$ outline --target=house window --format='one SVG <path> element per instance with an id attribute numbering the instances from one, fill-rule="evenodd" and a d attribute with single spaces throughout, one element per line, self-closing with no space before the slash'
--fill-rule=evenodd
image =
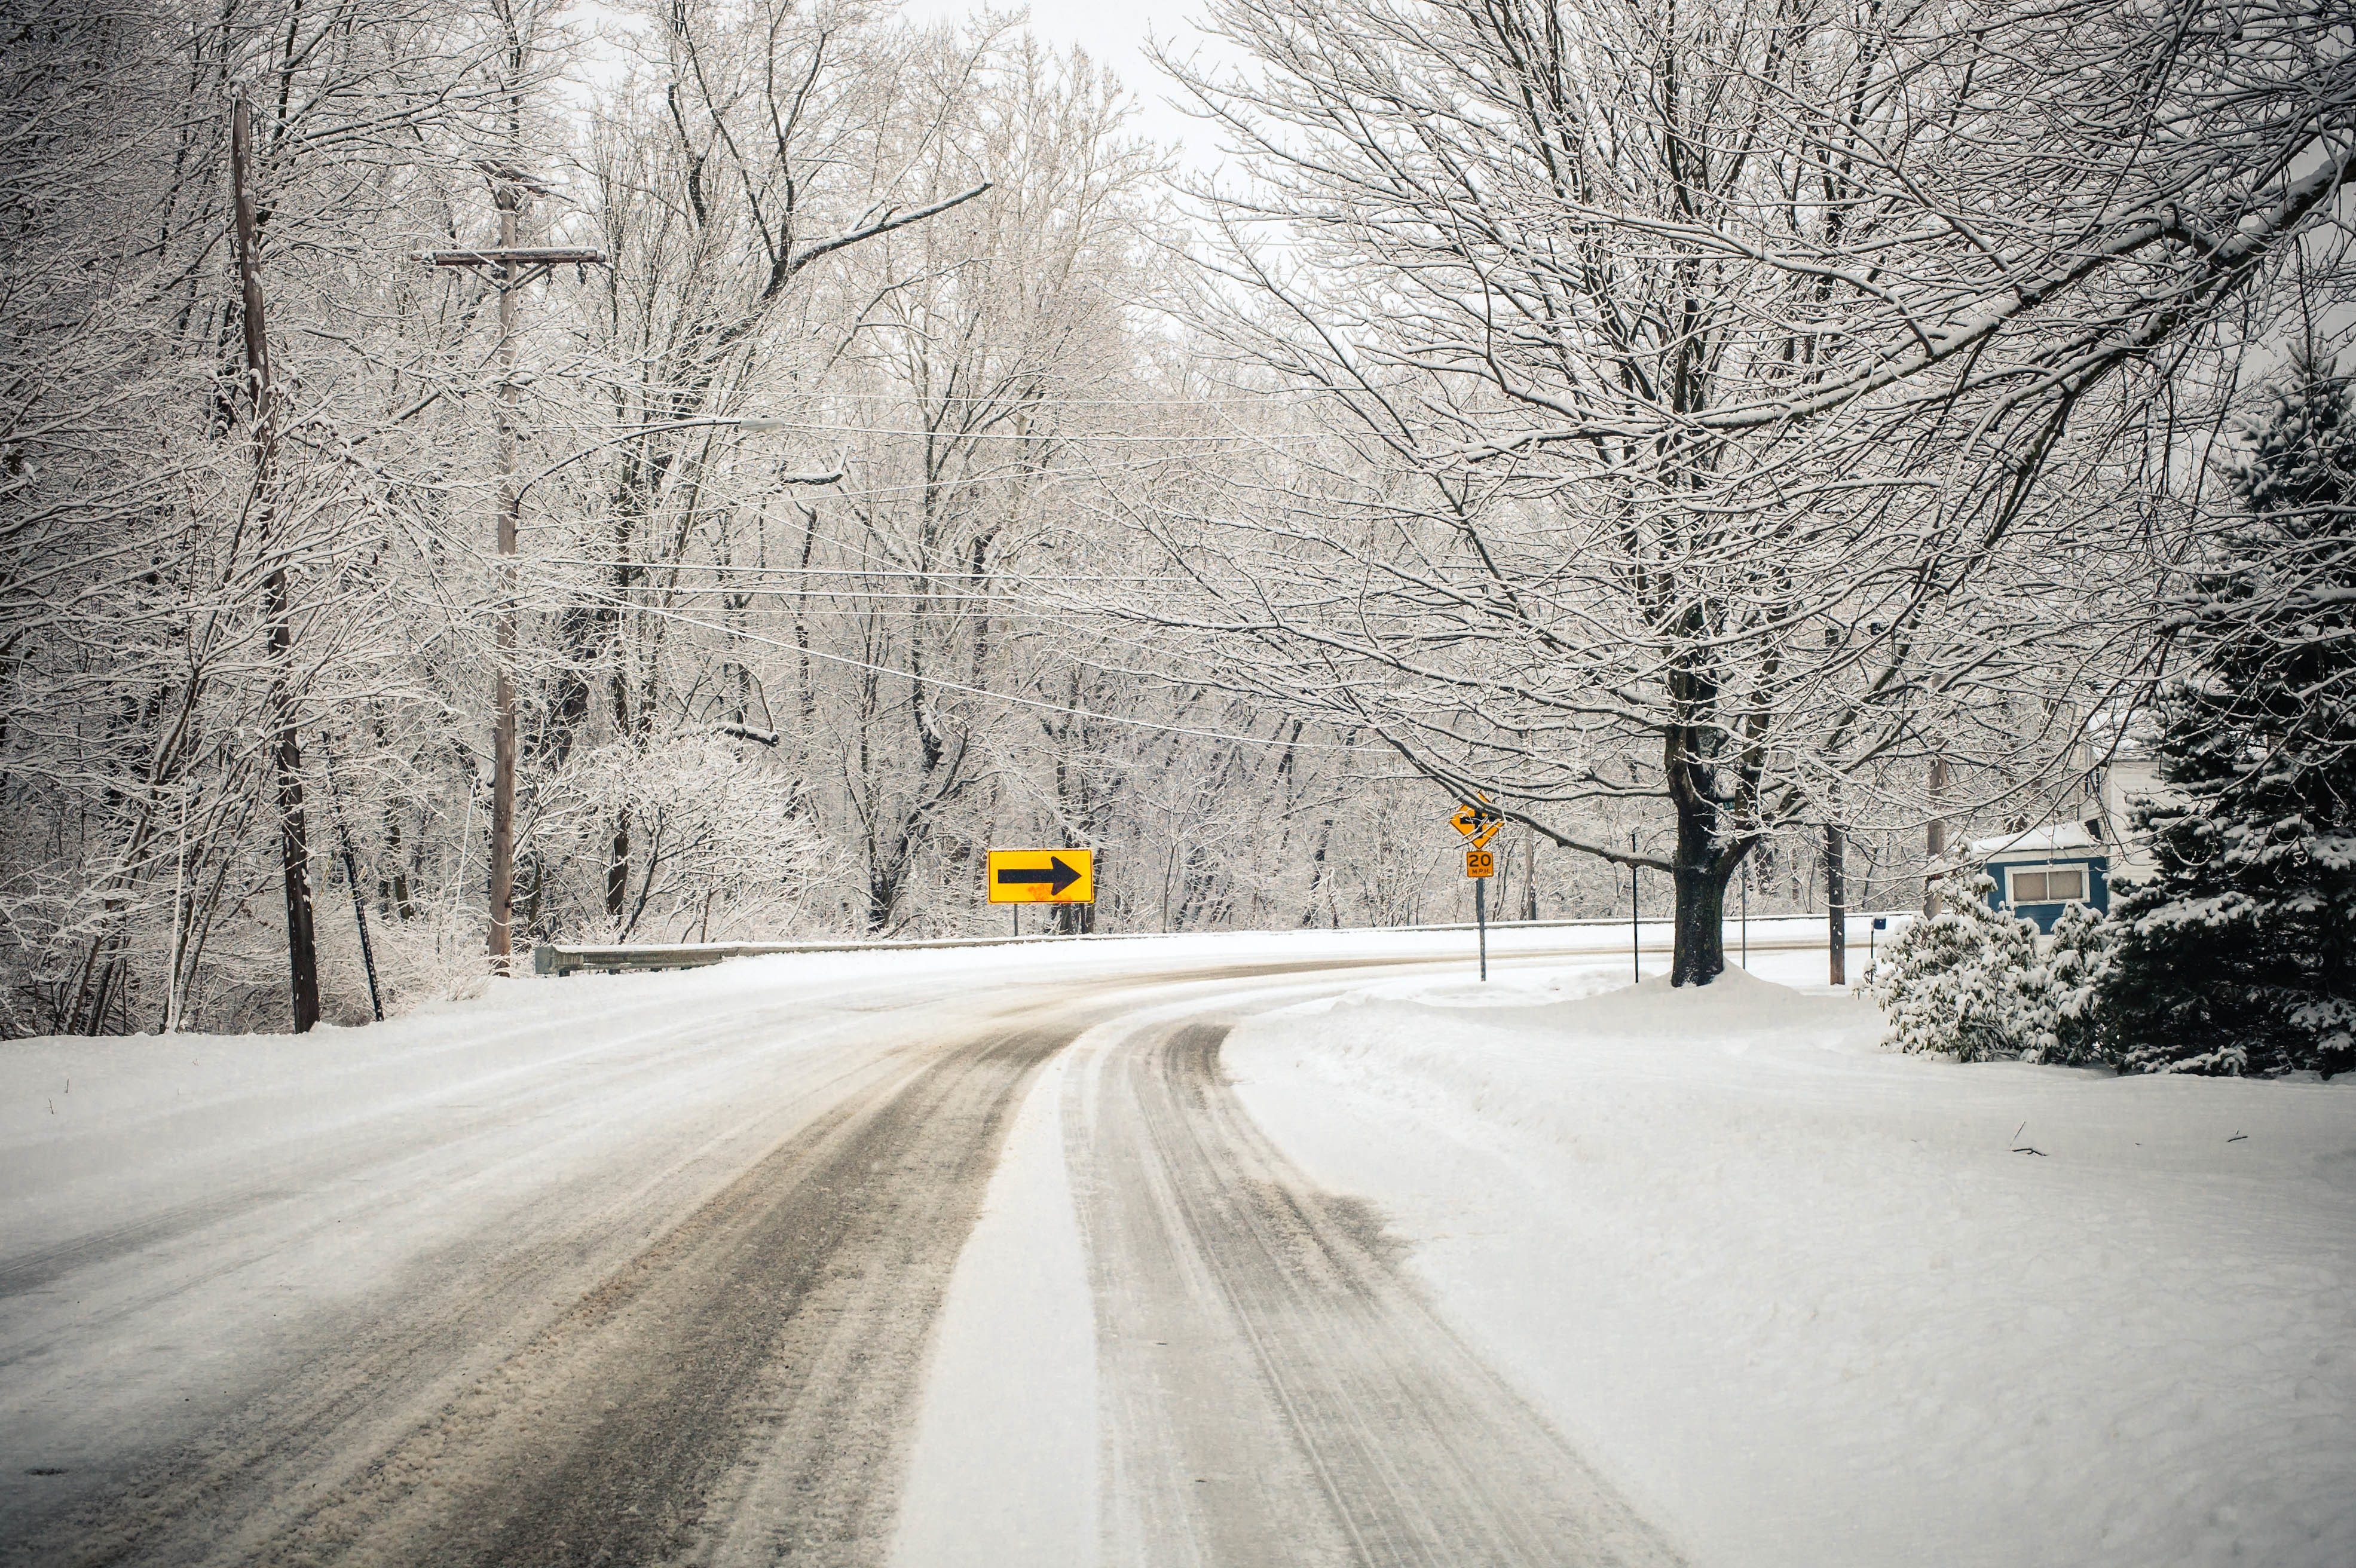
<path id="1" fill-rule="evenodd" d="M 2008 874 L 2009 903 L 2018 904 L 2083 902 L 2086 900 L 2086 872 L 2083 867 L 2069 868 L 2049 867 L 2035 870 L 2017 869 Z"/>

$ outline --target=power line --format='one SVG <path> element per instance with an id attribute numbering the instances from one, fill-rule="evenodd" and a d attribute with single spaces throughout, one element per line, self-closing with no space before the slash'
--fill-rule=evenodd
<path id="1" fill-rule="evenodd" d="M 1225 402 L 1248 403 L 1277 396 L 1323 395 L 1323 388 L 1285 388 L 1264 390 L 1164 399 L 1076 398 L 1057 396 L 1031 404 L 1033 408 L 1087 407 L 1194 407 Z M 816 396 L 815 402 L 849 401 L 920 403 L 1004 403 L 1010 407 L 1024 406 L 1017 400 L 1009 400 L 999 394 L 944 394 L 917 397 L 903 393 L 846 392 L 830 390 Z"/>
<path id="2" fill-rule="evenodd" d="M 1170 453 L 1114 463 L 1091 464 L 1085 466 L 1032 470 L 1011 464 L 999 471 L 968 475 L 954 482 L 959 485 L 1023 482 L 1043 489 L 1078 481 L 1108 479 L 1178 461 L 1183 454 Z M 940 481 L 919 480 L 851 489 L 838 485 L 813 492 L 813 499 L 830 501 L 886 499 L 941 488 Z M 688 513 L 742 511 L 746 504 L 740 495 L 677 509 Z M 525 521 L 526 529 L 542 529 L 591 520 L 584 518 L 545 517 Z M 429 490 L 474 488 L 473 483 L 447 484 L 420 482 L 416 487 Z M 757 473 L 735 480 L 740 486 L 759 489 L 763 484 Z"/>
<path id="3" fill-rule="evenodd" d="M 927 601 L 943 604 L 945 616 L 986 617 L 1005 624 L 1014 637 L 1035 635 L 1025 627 L 1054 627 L 1091 639 L 1098 645 L 1130 648 L 1164 662 L 1177 660 L 1210 667 L 1214 662 L 1200 654 L 1108 630 L 1101 622 L 1085 621 L 993 595 L 954 592 L 922 594 L 833 588 L 809 590 L 670 585 L 664 592 L 700 597 L 718 595 L 797 601 L 789 610 L 776 605 L 737 605 L 731 613 L 759 613 L 766 616 L 839 620 L 853 616 L 915 622 L 920 613 L 912 603 L 877 602 Z M 658 612 L 641 598 L 622 599 L 609 589 L 589 591 L 601 602 Z M 577 592 L 578 584 L 542 584 L 564 592 Z M 741 635 L 733 624 L 723 629 L 728 635 Z M 839 603 L 843 599 L 854 600 L 856 607 Z"/>
<path id="4" fill-rule="evenodd" d="M 1058 396 L 1024 403 L 1022 400 L 989 393 L 917 395 L 903 392 L 862 392 L 830 390 L 810 394 L 810 403 L 820 405 L 839 402 L 898 403 L 905 405 L 998 404 L 1012 410 L 1023 408 L 1047 410 L 1068 407 L 1150 408 L 1193 408 L 1228 403 L 1250 404 L 1279 397 L 1331 396 L 1326 388 L 1295 387 L 1260 390 L 1168 398 L 1084 398 Z M 659 387 L 650 389 L 654 397 L 669 389 Z"/>
<path id="5" fill-rule="evenodd" d="M 763 416 L 766 422 L 796 432 L 859 436 L 895 436 L 926 437 L 953 442 L 987 440 L 1143 444 L 1200 443 L 1222 442 L 1287 441 L 1321 441 L 1330 439 L 1324 432 L 1263 432 L 1237 430 L 1181 434 L 1133 434 L 1116 432 L 1063 431 L 1007 432 L 884 426 L 824 422 Z M 668 433 L 668 427 L 616 423 L 552 424 L 541 425 L 541 431 L 618 431 L 625 435 Z"/>
<path id="6" fill-rule="evenodd" d="M 952 442 L 994 440 L 1023 442 L 1061 441 L 1071 443 L 1161 444 L 1269 440 L 1322 441 L 1329 438 L 1322 432 L 1227 432 L 1199 434 L 1132 434 L 1094 432 L 1043 432 L 939 430 L 780 421 L 795 430 L 810 432 L 862 436 L 895 436 L 926 437 Z"/>
<path id="7" fill-rule="evenodd" d="M 1007 704 L 1151 731 L 1181 734 L 1266 747 L 1348 752 L 1383 752 L 1387 748 L 1336 743 L 1283 740 L 1127 718 L 982 688 L 821 651 L 734 627 L 718 625 L 691 616 L 598 593 L 614 604 L 722 635 L 757 643 L 867 672 L 889 676 Z"/>
<path id="8" fill-rule="evenodd" d="M 862 435 L 921 436 L 953 441 L 1001 440 L 1024 442 L 1056 440 L 1071 443 L 1107 443 L 1138 444 L 1201 443 L 1209 442 L 1284 440 L 1318 441 L 1328 439 L 1323 432 L 1228 432 L 1200 434 L 1148 435 L 1094 432 L 1047 432 L 952 431 L 834 424 L 797 423 L 800 430 L 828 433 Z"/>
<path id="9" fill-rule="evenodd" d="M 914 604 L 892 601 L 931 601 L 941 604 L 947 617 L 985 617 L 1004 624 L 1014 637 L 1034 635 L 1025 628 L 1053 627 L 1091 639 L 1098 645 L 1132 649 L 1165 662 L 1175 660 L 1210 667 L 1214 662 L 1200 654 L 1108 630 L 1102 624 L 986 595 L 964 594 L 923 595 L 857 591 L 739 590 L 706 587 L 680 587 L 678 593 L 703 597 L 720 594 L 798 600 L 790 609 L 772 604 L 736 606 L 731 613 L 757 613 L 768 617 L 839 621 L 848 616 L 914 622 L 921 615 Z M 595 596 L 603 603 L 622 603 L 652 612 L 659 609 L 639 598 L 622 599 L 609 591 Z M 738 635 L 740 629 L 733 624 L 724 629 L 728 635 Z M 855 605 L 841 604 L 842 599 L 854 600 Z"/>
<path id="10" fill-rule="evenodd" d="M 993 581 L 1017 587 L 1034 586 L 1033 581 L 1013 574 L 873 567 L 772 567 L 702 561 L 630 561 L 584 558 L 541 557 L 543 563 L 602 568 L 626 567 L 648 571 L 687 570 L 751 573 L 767 576 L 837 577 L 877 577 L 926 579 L 946 582 L 966 580 Z M 1052 579 L 1057 582 L 1138 583 L 1190 583 L 1196 580 L 1181 574 L 1073 574 L 1057 572 Z M 728 591 L 717 587 L 707 592 Z"/>

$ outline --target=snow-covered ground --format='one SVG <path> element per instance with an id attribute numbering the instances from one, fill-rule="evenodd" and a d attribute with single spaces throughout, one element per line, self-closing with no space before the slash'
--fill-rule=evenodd
<path id="1" fill-rule="evenodd" d="M 1250 1114 L 1313 1179 L 1380 1205 L 1436 1302 L 1471 1342 L 1704 1568 L 2250 1563 L 2321 1568 L 2356 1562 L 2356 1085 L 2147 1079 L 2007 1064 L 1967 1067 L 1883 1053 L 1869 1005 L 1826 990 L 1814 921 L 1754 924 L 1752 970 L 1699 993 L 1630 986 L 1624 927 L 1493 932 L 1494 979 L 1473 982 L 1469 933 L 1293 933 L 748 960 L 691 974 L 501 983 L 487 997 L 382 1026 L 288 1038 L 18 1041 L 0 1047 L 0 1446 L 17 1467 L 91 1465 L 123 1433 L 181 1442 L 165 1413 L 220 1407 L 267 1368 L 333 1342 L 342 1302 L 434 1287 L 464 1298 L 470 1269 L 496 1264 L 552 1303 L 642 1249 L 648 1217 L 686 1211 L 776 1143 L 802 1105 L 898 1040 L 1051 989 L 1130 981 L 1130 1013 L 1068 1055 L 1091 1061 L 1150 1015 L 1241 1017 L 1224 1058 Z M 951 1562 L 941 1520 L 972 1536 L 976 1487 L 1003 1495 L 1000 1536 L 1083 1551 L 1096 1515 L 1087 1287 L 1056 1115 L 1060 1066 L 1031 1092 L 943 1319 L 900 1559 Z M 1420 959 L 1453 967 L 1264 974 L 1263 965 Z M 958 1413 L 982 1406 L 1002 1418 L 981 1465 Z M 1648 927 L 1645 974 L 1660 973 L 1665 933 Z"/>
<path id="2" fill-rule="evenodd" d="M 1679 992 L 1600 963 L 1505 969 L 1490 986 L 1405 977 L 1265 1014 L 1233 1033 L 1225 1058 L 1252 1114 L 1313 1178 L 1378 1202 L 1413 1248 L 1411 1265 L 1473 1341 L 1704 1565 L 1886 1568 L 1891 1564 L 2349 1564 L 2356 1562 L 2356 1085 L 2138 1078 L 2016 1064 L 1961 1065 L 1883 1052 L 1871 1005 L 1826 991 L 1822 953 L 1767 955 L 1704 992 Z"/>
<path id="3" fill-rule="evenodd" d="M 933 950 L 816 953 L 753 959 L 674 974 L 492 981 L 486 995 L 362 1029 L 325 1026 L 311 1035 L 47 1038 L 0 1042 L 0 1219 L 12 1252 L 75 1234 L 140 1199 L 171 1191 L 188 1200 L 269 1178 L 299 1147 L 349 1138 L 362 1125 L 465 1109 L 482 1093 L 602 1068 L 689 1029 L 704 1038 L 703 1076 L 671 1062 L 627 1090 L 642 1115 L 744 1091 L 744 1053 L 732 1048 L 750 1029 L 761 1036 L 760 1058 L 815 1050 L 884 1004 L 976 994 L 991 987 L 1107 978 L 1195 964 L 1472 957 L 1472 933 L 1446 931 L 1236 933 Z M 1491 935 L 1494 955 L 1569 948 L 1625 955 L 1625 926 L 1502 928 Z M 1666 927 L 1648 922 L 1643 930 L 1648 974 L 1666 965 Z M 1759 922 L 1757 940 L 1794 940 L 1820 923 Z"/>

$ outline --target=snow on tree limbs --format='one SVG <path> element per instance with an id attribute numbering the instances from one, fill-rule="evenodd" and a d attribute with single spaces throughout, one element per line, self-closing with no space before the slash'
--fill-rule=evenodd
<path id="1" fill-rule="evenodd" d="M 1709 981 L 1724 962 L 1709 910 L 1765 834 L 1836 826 L 1849 812 L 1929 815 L 1922 784 L 1933 758 L 1993 791 L 2059 777 L 2080 715 L 2136 679 L 2153 645 L 2159 571 L 2133 538 L 2154 506 L 2129 450 L 2228 378 L 2177 375 L 2230 306 L 2267 318 L 2296 236 L 2334 217 L 2356 160 L 2356 72 L 2326 8 L 2078 3 L 2051 7 L 1787 5 L 1230 0 L 1218 23 L 1258 64 L 1257 77 L 1178 76 L 1263 176 L 1252 192 L 1217 201 L 1226 248 L 1194 314 L 1240 360 L 1306 393 L 1301 422 L 1325 438 L 1215 475 L 1225 495 L 1146 521 L 1202 586 L 1194 604 L 1139 603 L 1137 618 L 1205 640 L 1235 688 L 1376 733 L 1450 790 L 1486 789 L 1557 843 L 1625 859 L 1599 818 L 1652 811 L 1674 819 L 1679 983 Z M 1299 238 L 1291 258 L 1248 239 L 1273 222 Z"/>

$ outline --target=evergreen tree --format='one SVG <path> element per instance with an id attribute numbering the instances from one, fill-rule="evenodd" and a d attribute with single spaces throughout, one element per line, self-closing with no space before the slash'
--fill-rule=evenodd
<path id="1" fill-rule="evenodd" d="M 2083 903 L 2071 903 L 2061 914 L 2041 950 L 2040 976 L 2032 990 L 2040 1008 L 2040 1039 L 2035 1054 L 2028 1059 L 2056 1064 L 2083 1065 L 2115 1060 L 2105 1034 L 2100 1005 L 2112 962 L 2117 929 L 2102 912 Z"/>
<path id="2" fill-rule="evenodd" d="M 2159 695 L 2159 775 L 2167 790 L 2136 807 L 2133 819 L 2155 848 L 2156 869 L 2122 886 L 2112 912 L 2117 937 L 2097 1009 L 2126 1071 L 2269 1075 L 2309 1068 L 2331 1073 L 2356 1064 L 2356 408 L 2349 379 L 2307 372 L 2259 427 L 2234 485 L 2245 517 L 2182 607 L 2176 633 L 2194 668 Z"/>

